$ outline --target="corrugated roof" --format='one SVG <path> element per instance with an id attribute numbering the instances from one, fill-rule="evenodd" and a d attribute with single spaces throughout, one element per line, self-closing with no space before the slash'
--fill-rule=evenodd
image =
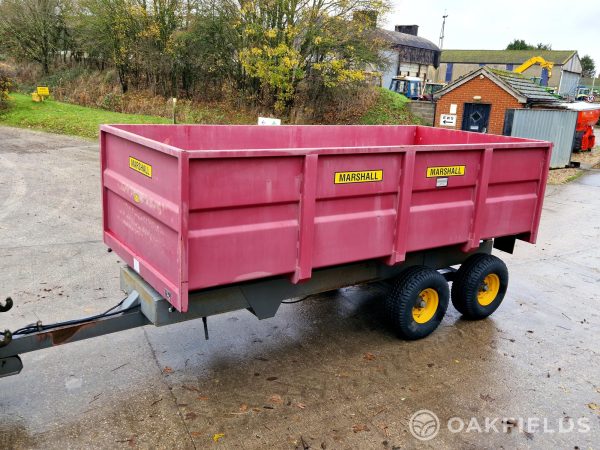
<path id="1" fill-rule="evenodd" d="M 380 37 L 393 44 L 406 46 L 436 51 L 440 51 L 439 47 L 432 42 L 419 36 L 389 30 L 377 29 L 377 32 Z"/>
<path id="2" fill-rule="evenodd" d="M 527 101 L 531 103 L 542 102 L 555 102 L 558 100 L 553 95 L 547 92 L 545 88 L 541 86 L 529 79 L 518 73 L 500 70 L 488 68 L 485 69 L 496 75 L 502 80 L 523 96 L 527 98 Z"/>
<path id="3" fill-rule="evenodd" d="M 535 56 L 541 56 L 547 61 L 555 63 L 557 65 L 561 65 L 567 62 L 577 52 L 574 50 L 535 50 L 442 50 L 441 62 L 460 63 L 495 64 L 521 64 Z"/>

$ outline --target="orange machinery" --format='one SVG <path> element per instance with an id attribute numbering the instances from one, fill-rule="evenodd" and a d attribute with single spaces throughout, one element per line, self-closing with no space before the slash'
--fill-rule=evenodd
<path id="1" fill-rule="evenodd" d="M 569 109 L 578 111 L 573 150 L 577 152 L 580 151 L 590 151 L 595 145 L 594 125 L 597 123 L 600 118 L 600 104 L 592 104 L 584 102 L 573 103 L 565 104 L 566 108 Z"/>
<path id="2" fill-rule="evenodd" d="M 584 151 L 590 151 L 595 145 L 595 137 L 593 128 L 600 118 L 600 109 L 596 109 L 594 110 L 579 111 L 576 126 L 575 150 Z"/>

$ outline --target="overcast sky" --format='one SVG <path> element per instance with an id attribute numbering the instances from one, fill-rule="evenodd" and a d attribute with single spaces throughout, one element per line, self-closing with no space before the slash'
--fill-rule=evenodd
<path id="1" fill-rule="evenodd" d="M 600 0 L 504 0 L 500 1 L 468 0 L 426 0 L 422 1 L 392 0 L 392 10 L 388 16 L 385 28 L 392 29 L 395 24 L 419 24 L 419 35 L 438 45 L 443 13 L 446 9 L 448 15 L 444 43 L 444 49 L 504 49 L 514 38 L 523 39 L 531 44 L 550 43 L 553 50 L 577 50 L 580 57 L 589 54 L 596 62 L 596 72 L 600 71 Z"/>

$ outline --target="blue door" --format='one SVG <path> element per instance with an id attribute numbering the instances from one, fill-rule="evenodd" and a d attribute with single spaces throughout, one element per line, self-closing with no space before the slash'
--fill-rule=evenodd
<path id="1" fill-rule="evenodd" d="M 483 133 L 487 133 L 488 129 L 491 106 L 490 104 L 474 103 L 465 103 L 463 111 L 462 130 Z"/>

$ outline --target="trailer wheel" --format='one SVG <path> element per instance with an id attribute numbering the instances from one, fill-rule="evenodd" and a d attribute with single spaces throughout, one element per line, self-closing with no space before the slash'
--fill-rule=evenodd
<path id="1" fill-rule="evenodd" d="M 448 284 L 444 277 L 433 269 L 423 266 L 413 266 L 400 274 L 393 284 L 392 288 L 385 301 L 385 310 L 395 330 L 401 338 L 414 340 L 426 337 L 436 329 L 444 317 L 449 301 L 449 289 Z"/>
<path id="2" fill-rule="evenodd" d="M 484 254 L 475 254 L 467 259 L 458 270 L 452 288 L 452 302 L 455 308 L 467 319 L 476 320 L 484 319 L 493 313 L 501 304 L 505 295 L 508 284 L 508 269 L 502 260 L 492 255 Z"/>

